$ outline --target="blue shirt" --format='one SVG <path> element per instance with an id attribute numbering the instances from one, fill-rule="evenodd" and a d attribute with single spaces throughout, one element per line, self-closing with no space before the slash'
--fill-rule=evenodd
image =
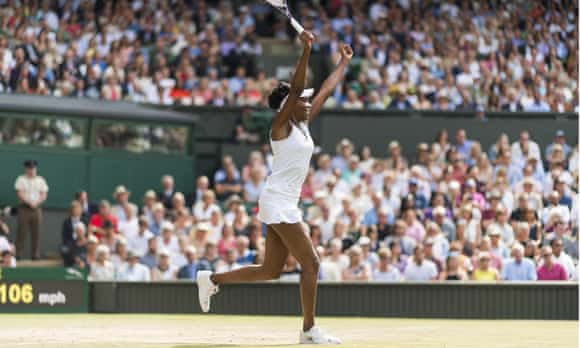
<path id="1" fill-rule="evenodd" d="M 196 279 L 197 270 L 197 264 L 195 263 L 190 263 L 192 264 L 187 264 L 181 267 L 179 270 L 177 275 L 179 279 Z"/>
<path id="2" fill-rule="evenodd" d="M 537 277 L 535 266 L 533 262 L 527 258 L 523 258 L 518 264 L 515 259 L 511 259 L 504 264 L 502 268 L 501 277 L 503 280 L 512 281 L 535 281 Z"/>
<path id="3" fill-rule="evenodd" d="M 374 208 L 369 209 L 364 215 L 362 223 L 365 226 L 377 225 L 379 223 L 378 218 L 378 211 Z M 390 211 L 387 216 L 387 224 L 391 225 L 392 224 L 394 223 L 394 217 L 393 215 Z"/>
<path id="4" fill-rule="evenodd" d="M 463 144 L 455 144 L 457 151 L 462 157 L 462 158 L 466 159 L 469 158 L 470 150 L 473 143 L 471 140 L 466 140 L 468 139 L 464 140 Z"/>

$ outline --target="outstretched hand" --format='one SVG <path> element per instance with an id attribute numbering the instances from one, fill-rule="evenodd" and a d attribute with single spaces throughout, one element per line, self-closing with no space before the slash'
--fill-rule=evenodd
<path id="1" fill-rule="evenodd" d="M 304 44 L 306 46 L 310 48 L 311 48 L 313 43 L 315 39 L 315 36 L 310 32 L 305 30 L 299 35 L 300 39 Z"/>
<path id="2" fill-rule="evenodd" d="M 342 44 L 340 48 L 340 52 L 341 58 L 347 60 L 345 61 L 349 61 L 352 59 L 353 55 L 353 51 L 351 47 L 347 44 Z"/>

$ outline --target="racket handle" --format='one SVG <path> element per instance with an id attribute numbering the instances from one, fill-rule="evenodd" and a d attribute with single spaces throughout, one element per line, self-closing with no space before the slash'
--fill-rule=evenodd
<path id="1" fill-rule="evenodd" d="M 290 22 L 293 27 L 297 32 L 300 35 L 304 30 L 304 28 L 302 26 L 295 18 L 291 17 L 290 18 Z"/>

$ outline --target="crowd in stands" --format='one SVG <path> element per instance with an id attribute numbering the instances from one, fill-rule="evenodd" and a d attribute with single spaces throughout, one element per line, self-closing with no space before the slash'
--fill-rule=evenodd
<path id="1" fill-rule="evenodd" d="M 347 74 L 346 82 L 339 86 L 326 106 L 354 109 L 402 109 L 540 111 L 578 111 L 578 31 L 577 2 L 571 0 L 551 1 L 419 1 L 399 0 L 307 1 L 296 4 L 293 10 L 301 23 L 318 37 L 314 50 L 334 61 L 339 41 L 352 45 L 356 57 Z M 28 1 L 2 1 L 0 7 L 0 92 L 124 100 L 157 104 L 266 106 L 266 95 L 277 82 L 258 68 L 258 56 L 262 55 L 261 38 L 267 37 L 288 40 L 295 35 L 288 24 L 287 18 L 278 14 L 264 2 L 252 2 L 235 8 L 230 1 L 71 1 L 32 0 Z"/>
<path id="2" fill-rule="evenodd" d="M 310 236 L 320 258 L 320 279 L 335 281 L 403 281 L 460 280 L 495 281 L 578 280 L 578 145 L 568 145 L 564 131 L 558 131 L 549 145 L 542 150 L 527 131 L 522 131 L 518 139 L 510 139 L 504 134 L 487 150 L 461 128 L 452 136 L 442 129 L 433 142 L 417 144 L 414 158 L 406 158 L 398 140 L 389 141 L 387 156 L 374 156 L 369 147 L 356 148 L 350 140 L 344 139 L 338 144 L 335 154 L 319 152 L 313 158 L 311 170 L 303 186 L 301 203 L 304 213 L 304 228 Z M 246 164 L 234 163 L 232 157 L 226 155 L 213 177 L 199 176 L 190 192 L 176 192 L 174 178 L 168 175 L 163 177 L 159 189 L 147 191 L 143 197 L 133 197 L 127 187 L 120 185 L 113 192 L 114 202 L 102 201 L 95 206 L 84 192 L 79 192 L 70 206 L 70 217 L 63 222 L 63 255 L 65 265 L 88 269 L 92 279 L 153 280 L 194 279 L 198 270 L 224 271 L 264 261 L 265 228 L 257 219 L 257 201 L 271 166 L 272 156 L 265 146 L 263 152 L 252 152 Z M 297 280 L 301 267 L 291 255 L 286 262 L 281 280 Z"/>

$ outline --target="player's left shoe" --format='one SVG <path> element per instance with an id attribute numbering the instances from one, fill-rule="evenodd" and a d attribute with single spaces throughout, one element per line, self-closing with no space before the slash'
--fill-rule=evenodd
<path id="1" fill-rule="evenodd" d="M 325 333 L 319 328 L 314 325 L 310 330 L 306 331 L 301 330 L 300 335 L 300 344 L 342 344 L 341 340 Z"/>
<path id="2" fill-rule="evenodd" d="M 210 276 L 213 272 L 204 270 L 205 271 L 197 271 L 197 281 L 199 302 L 203 312 L 208 312 L 210 309 L 211 300 L 211 296 L 212 296 L 218 293 L 219 289 L 218 285 L 214 284 L 211 280 Z"/>

